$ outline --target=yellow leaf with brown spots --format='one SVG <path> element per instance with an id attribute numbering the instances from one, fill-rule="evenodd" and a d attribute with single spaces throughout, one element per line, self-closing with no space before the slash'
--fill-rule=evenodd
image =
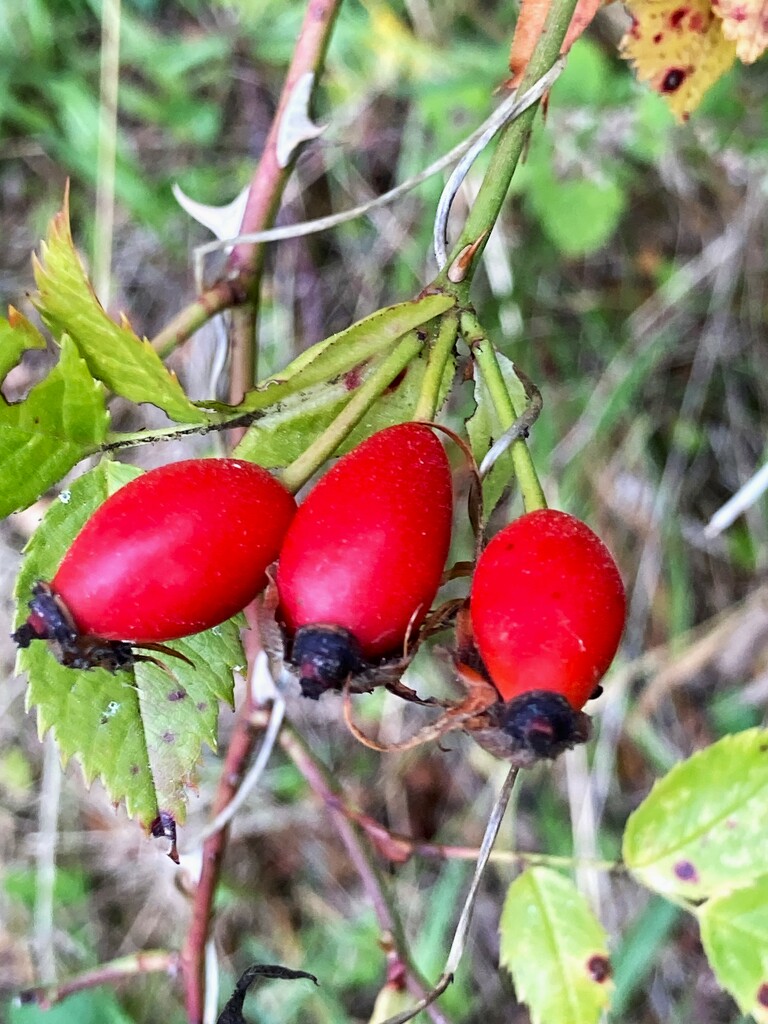
<path id="1" fill-rule="evenodd" d="M 724 35 L 722 18 L 717 17 L 708 0 L 633 0 L 628 5 L 633 21 L 632 27 L 621 42 L 621 54 L 633 63 L 638 79 L 663 96 L 678 119 L 684 121 L 699 104 L 704 94 L 732 65 L 736 57 L 737 44 Z"/>

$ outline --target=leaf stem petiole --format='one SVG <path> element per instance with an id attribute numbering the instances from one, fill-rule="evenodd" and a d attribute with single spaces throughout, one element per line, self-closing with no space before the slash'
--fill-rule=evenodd
<path id="1" fill-rule="evenodd" d="M 302 454 L 283 470 L 280 476 L 283 483 L 292 493 L 296 493 L 340 446 L 374 403 L 392 382 L 420 352 L 424 344 L 423 336 L 416 330 L 411 330 L 404 335 L 395 348 L 379 367 L 359 388 L 353 397 L 326 430 L 322 432 Z"/>
<path id="2" fill-rule="evenodd" d="M 514 400 L 507 388 L 492 344 L 473 310 L 465 310 L 461 316 L 461 331 L 487 387 L 497 415 L 504 429 L 510 428 L 519 417 L 523 416 L 526 410 L 522 404 Z M 512 459 L 526 512 L 548 507 L 528 446 L 521 436 L 511 444 Z"/>

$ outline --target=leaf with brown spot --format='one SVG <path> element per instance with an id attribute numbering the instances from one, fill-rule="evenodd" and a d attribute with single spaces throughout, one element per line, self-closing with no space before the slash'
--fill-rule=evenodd
<path id="1" fill-rule="evenodd" d="M 752 885 L 709 900 L 697 910 L 705 953 L 720 985 L 731 994 L 744 1014 L 750 1014 L 761 1024 L 768 1024 L 768 875 L 763 875 Z"/>
<path id="2" fill-rule="evenodd" d="M 572 881 L 549 868 L 536 867 L 528 869 L 510 885 L 500 920 L 500 962 L 511 972 L 518 997 L 529 1006 L 532 1024 L 596 1024 L 608 1004 L 612 988 L 606 934 Z"/>
<path id="3" fill-rule="evenodd" d="M 768 816 L 766 812 L 766 794 L 768 790 L 768 759 L 762 749 L 766 739 L 766 730 L 750 729 L 724 738 L 675 767 L 654 786 L 650 794 L 628 819 L 623 842 L 623 856 L 626 866 L 642 884 L 660 893 L 695 901 L 750 883 L 765 871 L 765 850 L 768 843 Z"/>
<path id="4" fill-rule="evenodd" d="M 736 44 L 725 36 L 721 19 L 716 16 L 709 0 L 628 0 L 627 6 L 633 18 L 633 26 L 621 41 L 620 50 L 623 56 L 632 62 L 638 79 L 664 98 L 678 120 L 686 120 L 699 104 L 704 94 L 732 65 L 736 57 Z"/>

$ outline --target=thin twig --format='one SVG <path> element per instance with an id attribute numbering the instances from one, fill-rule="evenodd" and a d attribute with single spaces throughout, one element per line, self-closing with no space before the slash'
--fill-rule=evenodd
<path id="1" fill-rule="evenodd" d="M 451 983 L 462 958 L 466 943 L 466 939 L 482 877 L 499 830 L 519 772 L 519 768 L 513 767 L 509 771 L 492 811 L 486 828 L 476 866 L 441 977 L 435 985 L 420 1001 L 407 1011 L 389 1018 L 382 1024 L 405 1024 L 439 997 Z"/>
<path id="2" fill-rule="evenodd" d="M 503 126 L 512 122 L 538 101 L 551 87 L 565 67 L 565 58 L 560 58 L 538 81 L 519 98 L 517 90 L 500 105 L 494 113 L 485 123 L 485 127 L 481 134 L 474 133 L 475 140 L 466 151 L 448 179 L 438 202 L 433 231 L 433 246 L 438 269 L 442 270 L 448 261 L 447 244 L 447 225 L 450 212 L 455 197 L 471 167 L 479 155 Z"/>
<path id="3" fill-rule="evenodd" d="M 308 0 L 306 11 L 283 87 L 258 166 L 252 178 L 241 229 L 242 235 L 247 236 L 266 227 L 274 216 L 292 168 L 295 149 L 287 160 L 279 153 L 283 118 L 297 89 L 302 89 L 308 72 L 314 76 L 312 84 L 316 81 L 323 64 L 335 19 L 341 6 L 341 0 Z M 235 244 L 228 261 L 228 269 L 241 277 L 253 278 L 261 256 L 262 249 L 247 237 Z"/>
<path id="4" fill-rule="evenodd" d="M 528 438 L 529 431 L 540 415 L 543 404 L 541 393 L 534 383 L 517 367 L 514 367 L 516 375 L 523 385 L 528 402 L 525 410 L 515 421 L 494 443 L 486 454 L 481 463 L 478 471 L 481 479 L 485 478 L 498 460 L 516 440 Z"/>
<path id="5" fill-rule="evenodd" d="M 298 93 L 307 105 L 321 69 L 335 20 L 341 5 L 341 0 L 308 0 L 304 18 L 272 123 L 258 164 L 252 178 L 240 231 L 247 234 L 270 226 L 276 216 L 285 187 L 292 171 L 298 147 L 298 139 L 285 151 L 285 119 Z M 249 323 L 234 333 L 231 354 L 231 374 L 232 388 L 250 389 L 253 382 L 255 336 L 258 317 L 258 298 L 264 258 L 264 246 L 250 242 L 240 242 L 234 246 L 227 260 L 226 277 L 240 279 L 245 285 L 250 306 Z"/>
<path id="6" fill-rule="evenodd" d="M 255 788 L 267 766 L 279 734 L 285 716 L 285 701 L 275 687 L 274 698 L 262 742 L 257 755 L 242 782 L 235 796 L 221 813 L 205 828 L 195 844 L 196 847 L 227 826 Z M 252 673 L 269 672 L 267 654 L 262 651 L 257 654 Z M 257 725 L 262 723 L 261 712 Z"/>
<path id="7" fill-rule="evenodd" d="M 44 1009 L 48 1009 L 74 993 L 102 985 L 111 985 L 125 978 L 148 973 L 166 973 L 171 977 L 175 976 L 179 967 L 179 953 L 162 950 L 148 950 L 132 954 L 101 965 L 58 984 L 31 988 L 20 993 L 16 1001 L 20 1005 L 35 1005 Z"/>
<path id="8" fill-rule="evenodd" d="M 474 311 L 469 308 L 462 313 L 461 320 L 462 333 L 489 393 L 497 418 L 504 427 L 514 431 L 516 418 L 525 414 L 526 408 L 509 392 L 498 362 L 496 351 Z M 525 510 L 529 511 L 546 507 L 546 500 L 531 456 L 524 439 L 521 435 L 513 439 L 511 446 L 511 455 L 518 484 L 522 493 Z"/>
<path id="9" fill-rule="evenodd" d="M 487 134 L 490 139 L 513 116 L 517 116 L 519 105 L 525 101 L 526 107 L 536 99 L 527 100 L 527 94 L 519 101 L 515 93 L 505 98 L 480 126 L 448 151 L 421 171 L 384 193 L 346 210 L 322 217 L 294 224 L 240 234 L 236 237 L 215 240 L 196 247 L 194 257 L 198 271 L 201 263 L 208 256 L 239 243 L 267 243 L 284 241 L 324 231 L 360 218 L 375 210 L 393 203 L 454 163 L 475 147 Z M 559 63 L 556 67 L 559 75 L 560 67 Z"/>
<path id="10" fill-rule="evenodd" d="M 392 954 L 404 969 L 406 985 L 410 991 L 419 996 L 425 1007 L 429 1005 L 426 983 L 413 963 L 408 951 L 402 922 L 382 876 L 375 863 L 368 845 L 340 807 L 341 794 L 338 787 L 298 734 L 289 727 L 285 727 L 280 736 L 280 744 L 304 777 L 315 794 L 326 806 L 336 829 L 359 876 L 367 897 L 372 905 L 386 942 L 392 946 Z M 433 1007 L 429 1012 L 435 1024 L 449 1024 L 442 1012 Z"/>
<path id="11" fill-rule="evenodd" d="M 114 220 L 115 180 L 117 133 L 118 94 L 120 63 L 120 44 L 121 0 L 105 0 L 102 6 L 102 19 L 98 149 L 97 156 L 97 182 L 94 219 L 94 260 L 93 275 L 94 289 L 102 305 L 107 307 L 109 303 Z"/>
<path id="12" fill-rule="evenodd" d="M 206 963 L 213 905 L 229 834 L 229 823 L 212 833 L 204 842 L 202 856 L 202 868 L 193 903 L 192 920 L 181 957 L 185 986 L 185 996 L 188 1024 L 204 1024 L 206 1000 Z M 256 688 L 249 684 L 242 704 L 239 710 L 224 762 L 212 808 L 215 821 L 236 797 L 243 780 L 262 723 L 257 718 Z M 258 613 L 253 602 L 244 612 L 252 628 L 247 632 L 245 646 L 250 672 L 255 668 L 260 647 L 256 619 Z"/>
<path id="13" fill-rule="evenodd" d="M 348 818 L 361 826 L 382 856 L 399 864 L 414 855 L 435 859 L 462 861 L 466 860 L 477 861 L 481 848 L 474 846 L 468 847 L 422 841 L 389 829 L 371 816 L 356 811 L 340 802 L 338 806 Z M 613 872 L 622 871 L 622 866 L 616 861 L 553 855 L 532 851 L 492 850 L 488 860 L 493 863 L 518 864 L 540 864 L 571 869 L 582 864 L 594 869 Z"/>
<path id="14" fill-rule="evenodd" d="M 449 270 L 467 246 L 474 245 L 471 265 L 465 268 L 462 280 L 465 286 L 463 291 L 468 294 L 473 274 L 488 238 L 501 212 L 512 177 L 531 131 L 537 107 L 536 102 L 502 128 L 476 197 L 459 236 L 436 283 L 440 284 L 450 281 Z M 576 0 L 558 0 L 550 4 L 543 28 L 522 79 L 520 89 L 524 93 L 558 63 L 561 48 L 576 5 Z"/>
<path id="15" fill-rule="evenodd" d="M 247 293 L 242 282 L 238 280 L 225 280 L 218 282 L 202 293 L 189 305 L 178 313 L 150 342 L 152 346 L 162 358 L 166 358 L 173 350 L 193 335 L 197 330 L 224 310 L 240 304 L 246 300 Z"/>
<path id="16" fill-rule="evenodd" d="M 257 354 L 257 302 L 253 292 L 250 301 L 234 309 L 230 319 L 230 368 L 228 398 L 231 405 L 238 405 L 255 384 L 258 363 Z M 246 431 L 242 428 L 234 428 L 231 437 L 231 448 L 235 447 Z"/>

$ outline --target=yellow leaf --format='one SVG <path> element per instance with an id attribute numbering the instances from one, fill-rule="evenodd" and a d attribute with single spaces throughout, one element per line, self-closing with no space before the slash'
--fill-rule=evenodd
<path id="1" fill-rule="evenodd" d="M 632 61 L 638 78 L 664 97 L 678 120 L 685 120 L 698 105 L 704 94 L 732 65 L 736 56 L 736 43 L 724 36 L 722 20 L 716 16 L 708 0 L 630 0 L 628 6 L 633 18 L 633 26 L 621 42 L 621 55 Z"/>

